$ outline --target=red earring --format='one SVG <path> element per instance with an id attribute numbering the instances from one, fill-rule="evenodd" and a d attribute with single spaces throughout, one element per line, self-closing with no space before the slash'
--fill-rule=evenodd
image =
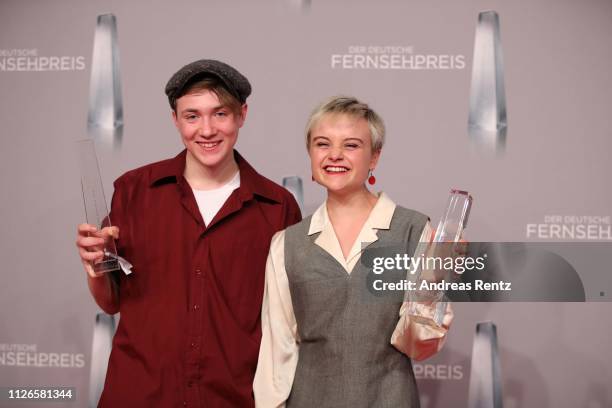
<path id="1" fill-rule="evenodd" d="M 368 182 L 370 185 L 374 185 L 376 182 L 376 177 L 372 174 L 372 170 L 370 168 L 369 173 Z"/>

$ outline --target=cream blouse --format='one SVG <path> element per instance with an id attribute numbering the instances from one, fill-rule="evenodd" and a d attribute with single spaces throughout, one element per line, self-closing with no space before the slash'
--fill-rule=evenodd
<path id="1" fill-rule="evenodd" d="M 262 310 L 262 336 L 257 369 L 254 382 L 255 407 L 267 408 L 284 407 L 291 390 L 297 364 L 299 351 L 299 340 L 296 320 L 293 309 L 287 274 L 284 262 L 284 243 L 285 231 L 283 230 L 273 236 L 266 266 L 265 286 Z M 314 212 L 307 235 L 320 234 L 314 242 L 332 256 L 349 274 L 360 259 L 364 242 L 372 243 L 378 240 L 377 231 L 383 229 L 389 229 L 396 205 L 385 193 L 380 193 L 377 202 L 363 226 L 346 260 L 327 213 L 326 202 Z M 407 312 L 410 302 L 404 302 L 399 311 L 399 320 L 390 341 L 399 350 L 412 358 L 421 360 L 434 354 L 442 348 L 449 327 L 453 318 L 453 313 L 449 303 L 441 326 L 436 325 L 431 319 L 411 320 Z M 417 249 L 423 251 L 430 239 L 432 228 L 428 221 L 420 238 L 421 243 Z M 418 304 L 416 309 L 421 316 L 432 317 L 434 313 L 434 306 Z"/>

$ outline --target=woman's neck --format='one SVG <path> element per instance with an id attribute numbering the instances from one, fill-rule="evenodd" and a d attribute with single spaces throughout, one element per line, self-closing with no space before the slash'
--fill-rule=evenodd
<path id="1" fill-rule="evenodd" d="M 328 192 L 328 196 L 326 204 L 328 213 L 331 219 L 346 216 L 360 217 L 365 214 L 369 214 L 372 209 L 376 204 L 378 197 L 372 193 L 364 186 L 363 188 L 349 193 L 342 193 Z"/>
<path id="2" fill-rule="evenodd" d="M 363 188 L 350 194 L 340 194 L 332 192 L 328 192 L 328 198 L 326 203 L 328 215 L 330 221 L 340 245 L 344 258 L 348 259 L 351 250 L 358 236 L 376 203 L 378 198 L 363 186 Z"/>

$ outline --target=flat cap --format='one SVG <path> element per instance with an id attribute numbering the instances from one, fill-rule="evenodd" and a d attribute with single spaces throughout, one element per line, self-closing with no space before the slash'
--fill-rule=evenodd
<path id="1" fill-rule="evenodd" d="M 213 76 L 219 79 L 225 86 L 231 94 L 237 98 L 241 103 L 245 103 L 247 98 L 251 93 L 251 86 L 247 78 L 234 68 L 227 64 L 217 60 L 203 59 L 191 63 L 183 67 L 172 76 L 165 87 L 165 92 L 168 97 L 171 104 L 176 100 L 189 82 L 197 76 Z"/>

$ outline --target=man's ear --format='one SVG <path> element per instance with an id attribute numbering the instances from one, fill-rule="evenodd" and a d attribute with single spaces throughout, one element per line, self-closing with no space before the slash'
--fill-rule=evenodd
<path id="1" fill-rule="evenodd" d="M 241 106 L 240 111 L 240 116 L 238 120 L 239 127 L 241 127 L 244 125 L 246 118 L 248 110 L 248 105 L 249 104 L 245 103 Z"/>
<path id="2" fill-rule="evenodd" d="M 178 124 L 177 115 L 176 111 L 173 109 L 171 113 L 172 119 L 174 124 L 178 129 Z"/>

